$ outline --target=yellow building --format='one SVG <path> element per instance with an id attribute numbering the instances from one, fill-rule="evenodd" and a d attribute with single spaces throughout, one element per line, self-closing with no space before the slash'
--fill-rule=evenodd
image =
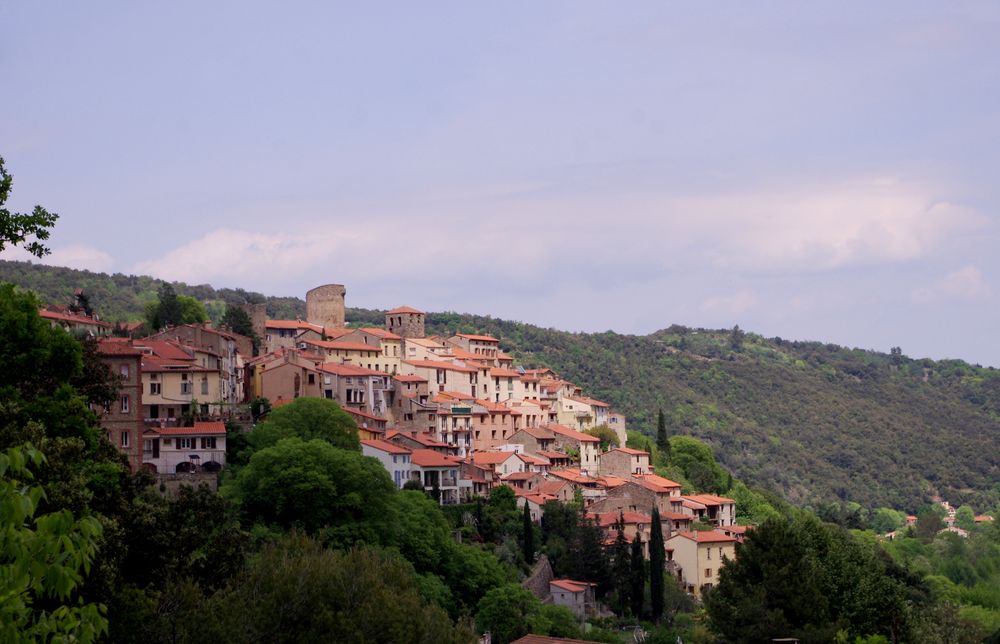
<path id="1" fill-rule="evenodd" d="M 713 587 L 719 581 L 719 570 L 727 559 L 735 559 L 735 547 L 737 539 L 721 532 L 712 531 L 678 532 L 666 540 L 667 558 L 677 566 L 677 578 L 684 589 L 699 597 L 704 589 Z"/>

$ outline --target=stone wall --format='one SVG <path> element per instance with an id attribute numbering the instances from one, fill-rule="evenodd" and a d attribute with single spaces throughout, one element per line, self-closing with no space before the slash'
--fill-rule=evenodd
<path id="1" fill-rule="evenodd" d="M 522 587 L 526 589 L 542 602 L 550 600 L 550 583 L 554 577 L 554 574 L 550 563 L 545 555 L 541 555 L 533 568 L 531 575 L 522 582 Z"/>
<path id="2" fill-rule="evenodd" d="M 307 322 L 325 327 L 340 328 L 345 327 L 345 300 L 346 290 L 344 286 L 339 284 L 328 284 L 309 290 L 306 295 L 306 314 Z"/>

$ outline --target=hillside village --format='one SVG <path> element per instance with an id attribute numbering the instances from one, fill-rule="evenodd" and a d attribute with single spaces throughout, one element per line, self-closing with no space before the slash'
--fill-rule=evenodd
<path id="1" fill-rule="evenodd" d="M 121 379 L 120 398 L 99 412 L 109 440 L 126 455 L 132 470 L 144 469 L 157 476 L 165 486 L 198 479 L 212 484 L 226 462 L 226 422 L 244 422 L 250 401 L 267 399 L 272 409 L 308 397 L 334 400 L 356 420 L 363 454 L 379 459 L 398 488 L 417 485 L 445 506 L 487 497 L 498 486 L 509 486 L 535 523 L 541 521 L 546 501 L 582 501 L 586 511 L 605 531 L 610 546 L 620 522 L 629 541 L 638 535 L 648 553 L 653 507 L 659 512 L 669 567 L 684 587 L 695 594 L 715 583 L 723 557 L 731 557 L 746 528 L 736 525 L 735 500 L 711 494 L 682 495 L 681 485 L 652 472 L 649 453 L 626 447 L 626 418 L 548 368 L 523 369 L 493 336 L 461 333 L 448 337 L 428 337 L 424 330 L 424 312 L 404 306 L 386 312 L 384 328 L 347 326 L 343 285 L 324 285 L 308 292 L 306 320 L 268 320 L 263 304 L 245 306 L 261 345 L 254 357 L 251 339 L 208 323 L 179 325 L 141 337 L 109 337 L 111 326 L 80 310 L 41 310 L 41 315 L 53 324 L 96 335 L 102 358 Z M 601 429 L 611 430 L 617 444 L 601 449 Z"/>

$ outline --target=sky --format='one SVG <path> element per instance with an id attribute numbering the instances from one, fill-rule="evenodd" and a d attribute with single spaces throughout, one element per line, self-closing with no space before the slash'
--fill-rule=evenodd
<path id="1" fill-rule="evenodd" d="M 0 2 L 0 151 L 15 182 L 8 208 L 24 211 L 39 203 L 60 215 L 45 263 L 298 296 L 317 284 L 344 283 L 348 306 L 478 313 L 567 330 L 647 333 L 672 325 L 744 329 L 770 337 L 814 340 L 999 366 L 1000 228 L 1000 4 L 986 2 L 762 3 L 588 2 L 274 2 Z M 0 258 L 25 259 L 23 251 L 7 249 Z"/>

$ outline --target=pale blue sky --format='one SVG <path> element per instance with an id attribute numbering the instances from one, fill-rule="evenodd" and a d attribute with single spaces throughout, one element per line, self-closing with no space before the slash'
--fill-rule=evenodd
<path id="1" fill-rule="evenodd" d="M 630 3 L 545 2 L 497 3 L 255 3 L 251 2 L 97 3 L 0 2 L 0 151 L 16 179 L 11 205 L 24 210 L 39 202 L 62 215 L 52 240 L 52 263 L 295 295 L 323 282 L 344 282 L 350 305 L 384 308 L 400 305 L 488 314 L 566 329 L 645 333 L 674 324 L 744 328 L 770 336 L 830 342 L 1000 365 L 997 252 L 1000 197 L 1000 8 L 994 3 Z"/>

